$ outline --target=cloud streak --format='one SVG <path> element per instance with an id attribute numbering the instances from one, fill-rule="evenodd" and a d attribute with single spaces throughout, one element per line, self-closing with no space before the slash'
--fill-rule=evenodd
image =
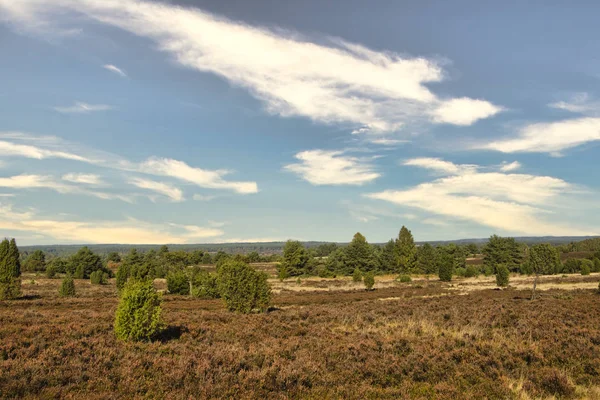
<path id="1" fill-rule="evenodd" d="M 123 70 L 119 68 L 114 65 L 110 64 L 106 64 L 106 65 L 101 66 L 105 69 L 118 75 L 122 77 L 127 77 L 127 75 Z"/>
<path id="2" fill-rule="evenodd" d="M 444 72 L 437 61 L 421 57 L 408 57 L 390 52 L 375 51 L 360 45 L 329 37 L 312 41 L 295 32 L 252 26 L 220 17 L 195 8 L 186 8 L 149 1 L 115 0 L 55 0 L 43 2 L 38 0 L 0 0 L 0 7 L 18 28 L 46 34 L 52 30 L 59 31 L 74 18 L 86 19 L 116 27 L 156 42 L 160 50 L 169 54 L 181 66 L 221 77 L 236 86 L 244 88 L 263 103 L 268 112 L 285 117 L 300 116 L 325 124 L 335 123 L 364 128 L 370 132 L 383 133 L 397 131 L 407 124 L 432 123 L 470 125 L 481 119 L 489 118 L 503 109 L 485 100 L 466 98 L 442 98 L 433 93 L 425 84 L 443 81 Z M 78 106 L 69 109 L 73 112 L 87 109 Z"/>
<path id="3" fill-rule="evenodd" d="M 85 114 L 93 112 L 112 110 L 111 106 L 103 104 L 90 104 L 82 102 L 75 102 L 72 106 L 68 106 L 54 107 L 54 111 L 55 110 L 61 113 L 72 114 L 72 113 L 77 114 Z"/>
<path id="4" fill-rule="evenodd" d="M 129 183 L 139 188 L 148 190 L 153 191 L 167 197 L 174 202 L 180 202 L 184 200 L 183 193 L 180 189 L 168 184 L 162 182 L 158 182 L 146 179 L 138 178 L 133 178 L 129 180 Z"/>

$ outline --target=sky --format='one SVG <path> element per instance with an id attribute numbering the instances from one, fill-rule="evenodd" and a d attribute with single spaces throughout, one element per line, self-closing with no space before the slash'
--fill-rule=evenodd
<path id="1" fill-rule="evenodd" d="M 447 1 L 282 1 L 20 0 L 0 0 L 0 233 L 16 238 L 20 244 L 99 243 L 149 244 L 278 241 L 287 239 L 347 242 L 359 231 L 371 242 L 383 242 L 397 235 L 402 224 L 411 229 L 417 241 L 486 237 L 492 234 L 516 236 L 579 236 L 600 234 L 599 192 L 600 138 L 600 29 L 597 23 L 600 5 L 593 2 Z"/>

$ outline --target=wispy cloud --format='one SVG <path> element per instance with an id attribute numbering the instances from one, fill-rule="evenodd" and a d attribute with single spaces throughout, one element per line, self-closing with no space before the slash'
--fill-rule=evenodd
<path id="1" fill-rule="evenodd" d="M 117 74 L 121 76 L 122 77 L 127 77 L 127 75 L 123 70 L 119 68 L 114 65 L 110 64 L 106 64 L 102 66 L 102 67 L 107 70 Z"/>
<path id="2" fill-rule="evenodd" d="M 158 193 L 167 197 L 172 201 L 176 202 L 180 202 L 184 200 L 183 193 L 180 189 L 175 187 L 172 185 L 161 182 L 158 182 L 146 179 L 138 178 L 129 178 L 129 183 L 139 188 L 150 190 Z"/>
<path id="3" fill-rule="evenodd" d="M 150 175 L 167 177 L 194 184 L 200 187 L 212 189 L 230 190 L 240 194 L 249 194 L 258 192 L 257 182 L 247 181 L 229 181 L 224 178 L 233 171 L 225 170 L 208 170 L 191 166 L 180 160 L 156 157 L 151 157 L 142 162 L 134 162 L 110 153 L 91 150 L 54 138 L 50 140 L 40 140 L 40 147 L 27 144 L 14 143 L 18 141 L 34 142 L 34 136 L 12 132 L 4 133 L 0 132 L 0 139 L 12 139 L 10 140 L 0 140 L 0 156 L 18 156 L 37 159 L 52 158 L 60 158 L 79 161 L 105 168 Z M 59 148 L 68 149 L 68 151 L 56 150 Z"/>
<path id="4" fill-rule="evenodd" d="M 305 180 L 314 185 L 361 185 L 374 180 L 381 176 L 375 171 L 375 167 L 366 160 L 347 155 L 342 151 L 308 150 L 296 154 L 295 158 L 301 162 L 284 166 L 284 170 L 295 173 Z"/>
<path id="5" fill-rule="evenodd" d="M 214 199 L 218 196 L 210 195 L 194 194 L 192 198 L 197 201 L 209 201 Z"/>
<path id="6" fill-rule="evenodd" d="M 99 175 L 94 174 L 74 173 L 69 173 L 62 176 L 62 180 L 74 183 L 84 184 L 94 186 L 106 186 L 106 184 Z"/>
<path id="7" fill-rule="evenodd" d="M 549 153 L 559 155 L 561 151 L 572 148 L 591 142 L 600 140 L 600 118 L 586 117 L 571 119 L 547 123 L 537 123 L 527 125 L 521 129 L 516 137 L 496 140 L 485 144 L 474 146 L 475 149 L 486 149 L 499 151 L 505 153 L 517 153 L 521 152 L 538 153 Z"/>
<path id="8" fill-rule="evenodd" d="M 90 104 L 82 102 L 76 102 L 73 106 L 68 106 L 54 107 L 55 110 L 61 113 L 87 113 L 101 111 L 111 110 L 112 108 L 111 106 L 103 104 Z"/>
<path id="9" fill-rule="evenodd" d="M 570 224 L 561 224 L 543 217 L 553 213 L 559 203 L 569 195 L 577 196 L 579 189 L 559 178 L 521 174 L 493 172 L 479 172 L 481 168 L 472 168 L 472 166 L 456 165 L 452 167 L 437 168 L 439 171 L 446 170 L 448 176 L 402 190 L 386 190 L 381 192 L 366 194 L 368 198 L 382 200 L 401 205 L 420 209 L 431 213 L 495 228 L 505 232 L 538 235 L 581 235 L 594 234 L 593 229 L 577 228 Z M 411 164 L 426 168 L 427 165 L 415 163 Z"/>
<path id="10" fill-rule="evenodd" d="M 48 34 L 52 29 L 61 30 L 76 17 L 114 26 L 139 36 L 149 38 L 156 42 L 161 50 L 168 53 L 181 65 L 198 71 L 212 73 L 226 79 L 232 84 L 246 88 L 253 96 L 263 102 L 268 112 L 282 116 L 302 116 L 321 123 L 339 123 L 355 127 L 362 127 L 372 132 L 390 132 L 412 123 L 440 123 L 468 125 L 497 114 L 502 108 L 484 100 L 465 98 L 441 98 L 432 92 L 425 84 L 443 81 L 445 74 L 437 60 L 420 57 L 410 57 L 384 51 L 377 51 L 339 39 L 327 37 L 312 41 L 295 32 L 251 26 L 208 13 L 201 10 L 147 1 L 117 0 L 56 0 L 49 2 L 34 0 L 0 0 L 0 6 L 18 28 Z"/>
<path id="11" fill-rule="evenodd" d="M 507 163 L 509 162 L 505 162 L 500 166 L 500 170 L 503 172 L 509 172 L 517 170 L 521 168 L 523 166 L 517 161 L 513 161 L 515 162 Z"/>
<path id="12" fill-rule="evenodd" d="M 552 108 L 561 109 L 569 112 L 596 116 L 600 115 L 600 102 L 593 99 L 586 91 L 581 93 L 577 93 L 573 95 L 566 101 L 561 101 L 549 104 L 548 106 Z"/>
<path id="13" fill-rule="evenodd" d="M 54 243 L 110 243 L 133 244 L 158 244 L 171 243 L 176 244 L 191 243 L 221 236 L 225 233 L 222 230 L 191 225 L 167 224 L 156 224 L 129 218 L 124 220 L 112 221 L 81 221 L 51 218 L 40 216 L 31 211 L 15 211 L 12 205 L 6 204 L 0 204 L 0 229 L 4 232 L 18 231 L 23 232 L 29 232 L 51 238 Z"/>
<path id="14" fill-rule="evenodd" d="M 477 165 L 457 165 L 451 162 L 447 161 L 437 158 L 415 158 L 413 159 L 405 160 L 402 165 L 409 166 L 415 166 L 423 168 L 432 170 L 443 174 L 454 175 L 471 172 L 475 172 L 477 169 Z"/>

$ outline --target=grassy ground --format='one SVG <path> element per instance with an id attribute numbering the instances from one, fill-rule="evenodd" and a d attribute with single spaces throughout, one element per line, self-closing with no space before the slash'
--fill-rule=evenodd
<path id="1" fill-rule="evenodd" d="M 24 299 L 0 303 L 0 398 L 14 398 L 282 398 L 391 398 L 455 399 L 470 398 L 525 399 L 562 397 L 600 399 L 600 296 L 590 287 L 597 287 L 599 276 L 544 277 L 540 299 L 530 301 L 529 285 L 528 278 L 513 278 L 514 288 L 496 291 L 490 278 L 465 279 L 446 284 L 422 277 L 409 284 L 394 283 L 391 277 L 378 279 L 377 290 L 367 292 L 347 279 L 314 279 L 275 281 L 274 309 L 267 314 L 239 315 L 226 312 L 219 300 L 200 300 L 166 294 L 163 315 L 169 327 L 158 342 L 133 344 L 117 342 L 111 329 L 117 302 L 114 281 L 108 286 L 92 286 L 86 281 L 76 281 L 78 296 L 67 300 L 57 297 L 59 281 L 27 276 L 23 278 Z M 164 282 L 156 282 L 157 288 L 164 289 Z"/>

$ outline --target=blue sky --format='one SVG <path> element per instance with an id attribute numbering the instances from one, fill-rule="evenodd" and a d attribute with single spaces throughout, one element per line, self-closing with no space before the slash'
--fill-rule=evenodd
<path id="1" fill-rule="evenodd" d="M 596 19 L 600 6 L 585 1 L 578 4 L 505 2 L 428 2 L 288 1 L 204 1 L 166 2 L 115 0 L 0 0 L 0 231 L 24 244 L 71 243 L 185 243 L 282 240 L 286 239 L 348 241 L 358 230 L 374 243 L 394 237 L 403 224 L 410 228 L 418 241 L 488 236 L 493 233 L 522 236 L 599 234 L 598 197 L 600 117 L 600 34 Z"/>

